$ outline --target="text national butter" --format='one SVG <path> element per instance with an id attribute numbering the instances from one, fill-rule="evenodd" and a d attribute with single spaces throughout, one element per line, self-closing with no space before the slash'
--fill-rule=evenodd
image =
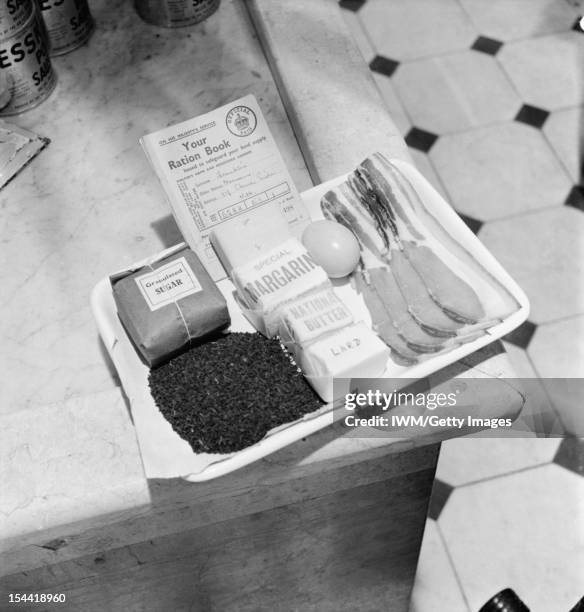
<path id="1" fill-rule="evenodd" d="M 317 292 L 311 293 L 283 306 L 280 315 L 280 337 L 285 341 L 292 341 L 298 344 L 306 344 L 325 334 L 331 333 L 353 323 L 353 317 L 347 308 L 337 296 L 332 287 Z"/>

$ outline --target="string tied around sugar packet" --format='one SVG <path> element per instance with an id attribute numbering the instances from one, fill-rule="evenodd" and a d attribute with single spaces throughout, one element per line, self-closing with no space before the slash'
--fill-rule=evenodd
<path id="1" fill-rule="evenodd" d="M 191 333 L 187 320 L 179 303 L 179 302 L 184 296 L 182 295 L 171 298 L 173 303 L 176 307 L 181 321 L 183 325 L 186 332 L 188 345 L 191 346 L 194 337 Z M 153 264 L 154 264 L 156 260 L 156 255 L 144 266 L 150 268 L 151 272 L 154 272 L 156 269 Z"/>
<path id="2" fill-rule="evenodd" d="M 110 277 L 120 320 L 137 350 L 150 367 L 157 366 L 193 346 L 196 341 L 227 328 L 231 323 L 226 301 L 195 253 L 185 245 L 180 246 L 146 259 Z"/>

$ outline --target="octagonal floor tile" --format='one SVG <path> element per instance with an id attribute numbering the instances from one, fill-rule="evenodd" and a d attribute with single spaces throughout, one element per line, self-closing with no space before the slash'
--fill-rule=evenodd
<path id="1" fill-rule="evenodd" d="M 359 15 L 372 43 L 378 53 L 394 60 L 414 59 L 454 50 L 469 48 L 478 34 L 468 17 L 456 0 L 417 0 L 413 3 L 409 0 L 370 0 L 360 9 Z"/>
<path id="2" fill-rule="evenodd" d="M 584 57 L 584 48 L 582 34 L 573 31 L 505 44 L 497 56 L 525 102 L 531 105 L 551 111 L 556 109 L 575 106 L 583 103 L 584 89 L 584 78 L 582 68 Z"/>
<path id="3" fill-rule="evenodd" d="M 569 30 L 573 24 L 575 16 L 575 10 L 566 3 L 555 0 L 502 0 L 487 2 L 483 0 L 460 0 L 462 5 L 479 31 L 484 35 L 505 41 Z"/>
<path id="4" fill-rule="evenodd" d="M 488 438 L 467 437 L 448 440 L 442 444 L 436 475 L 438 479 L 452 486 L 456 487 L 484 480 L 536 466 L 551 463 L 561 442 L 560 438 Z"/>
<path id="5" fill-rule="evenodd" d="M 535 378 L 537 375 L 529 358 L 526 351 L 522 348 L 513 345 L 507 342 L 503 342 L 506 352 L 514 372 L 518 378 Z"/>
<path id="6" fill-rule="evenodd" d="M 584 236 L 584 214 L 580 211 L 566 206 L 562 206 L 519 217 L 486 224 L 480 231 L 480 239 L 527 294 L 531 305 L 530 322 L 540 324 L 583 313 L 584 309 L 584 290 L 581 285 L 584 274 L 583 240 Z M 530 343 L 528 350 L 533 359 L 533 347 L 542 330 L 538 329 Z"/>
<path id="7" fill-rule="evenodd" d="M 439 178 L 427 154 L 424 153 L 415 149 L 410 149 L 409 151 L 415 166 L 420 172 L 440 194 L 448 203 L 449 199 Z"/>
<path id="8" fill-rule="evenodd" d="M 405 136 L 411 128 L 411 122 L 405 111 L 402 103 L 396 94 L 392 79 L 382 74 L 372 72 L 372 75 L 381 94 L 391 118 L 394 122 L 402 135 Z"/>
<path id="9" fill-rule="evenodd" d="M 523 379 L 520 383 L 526 395 L 525 403 L 513 426 L 513 435 L 524 435 L 518 432 L 524 432 L 525 437 L 529 437 L 530 432 L 537 433 L 542 438 L 550 436 L 556 437 L 565 435 L 565 429 L 553 404 L 550 400 L 543 383 L 535 370 L 526 350 L 504 341 L 505 349 L 513 370 L 518 378 Z"/>
<path id="10" fill-rule="evenodd" d="M 584 565 L 584 530 L 582 524 L 584 509 L 584 478 L 557 465 L 551 464 L 514 474 L 455 489 L 439 519 L 438 524 L 471 610 L 478 610 L 486 601 L 503 588 L 511 585 L 532 612 L 567 611 L 582 595 L 582 569 Z"/>
<path id="11" fill-rule="evenodd" d="M 411 600 L 409 612 L 425 612 L 435 609 L 437 601 L 442 608 L 451 612 L 469 612 L 463 597 L 436 523 L 432 520 L 427 520 L 425 528 Z"/>
<path id="12" fill-rule="evenodd" d="M 557 154 L 566 167 L 574 183 L 581 182 L 584 167 L 583 163 L 584 147 L 584 106 L 580 106 L 553 112 L 547 120 L 543 130 Z"/>
<path id="13" fill-rule="evenodd" d="M 494 57 L 468 49 L 468 51 L 404 63 L 397 70 L 392 80 L 400 97 L 410 116 L 414 125 L 439 134 L 462 130 L 495 122 L 513 119 L 521 106 L 521 101 Z"/>
<path id="14" fill-rule="evenodd" d="M 439 175 L 452 199 L 453 206 L 458 210 L 476 219 L 486 221 L 561 204 L 570 190 L 572 182 L 540 131 L 526 125 L 515 122 L 509 122 L 475 129 L 460 133 L 440 137 L 430 152 L 430 156 Z"/>
<path id="15" fill-rule="evenodd" d="M 543 382 L 566 431 L 576 436 L 584 436 L 584 406 L 582 402 L 584 395 L 584 315 L 582 315 L 539 326 L 527 351 Z"/>
<path id="16" fill-rule="evenodd" d="M 545 378 L 584 378 L 584 315 L 581 315 L 539 326 L 528 349 L 528 353 L 539 375 Z"/>

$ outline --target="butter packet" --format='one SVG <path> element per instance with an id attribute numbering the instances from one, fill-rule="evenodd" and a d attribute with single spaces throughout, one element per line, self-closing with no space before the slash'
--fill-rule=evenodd
<path id="1" fill-rule="evenodd" d="M 270 337 L 278 335 L 280 313 L 283 306 L 310 292 L 331 287 L 330 281 L 324 270 L 314 262 L 302 244 L 296 238 L 290 238 L 277 246 L 267 251 L 256 259 L 232 270 L 231 276 L 237 291 L 239 304 L 245 315 L 260 332 Z"/>
<path id="2" fill-rule="evenodd" d="M 283 344 L 290 343 L 303 346 L 317 339 L 322 336 L 336 331 L 353 323 L 353 316 L 349 310 L 336 294 L 333 287 L 327 287 L 301 296 L 295 300 L 286 304 L 279 311 L 278 334 Z"/>
<path id="3" fill-rule="evenodd" d="M 186 246 L 181 246 L 164 253 L 133 268 L 114 275 L 110 279 L 119 317 L 138 352 L 151 367 L 156 366 L 215 332 L 219 332 L 231 325 L 226 301 L 195 253 Z"/>

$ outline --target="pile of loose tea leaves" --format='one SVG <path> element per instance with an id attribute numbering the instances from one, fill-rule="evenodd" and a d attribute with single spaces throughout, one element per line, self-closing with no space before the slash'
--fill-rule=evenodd
<path id="1" fill-rule="evenodd" d="M 150 371 L 149 384 L 155 402 L 176 433 L 186 440 L 196 453 L 228 453 L 240 450 L 259 441 L 273 428 L 297 419 L 320 408 L 323 404 L 282 348 L 278 340 L 270 340 L 258 333 L 231 333 L 195 347 Z"/>

